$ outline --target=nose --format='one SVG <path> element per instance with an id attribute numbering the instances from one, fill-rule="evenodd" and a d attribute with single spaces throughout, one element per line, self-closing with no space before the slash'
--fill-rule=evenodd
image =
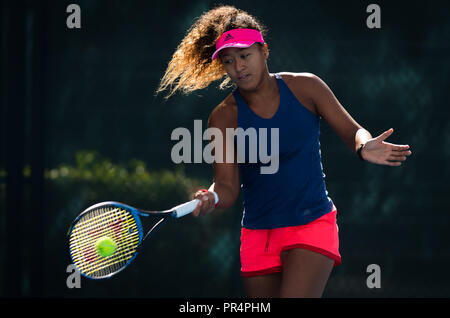
<path id="1" fill-rule="evenodd" d="M 235 61 L 235 68 L 236 72 L 240 72 L 244 69 L 245 65 L 244 60 L 243 62 L 240 58 L 236 58 Z"/>

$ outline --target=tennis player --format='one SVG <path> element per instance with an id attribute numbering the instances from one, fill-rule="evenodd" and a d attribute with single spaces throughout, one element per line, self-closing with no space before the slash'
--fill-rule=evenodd
<path id="1" fill-rule="evenodd" d="M 210 114 L 208 127 L 220 128 L 223 136 L 223 163 L 214 162 L 214 181 L 210 188 L 216 192 L 220 199 L 217 207 L 215 207 L 213 193 L 203 188 L 193 195 L 201 201 L 193 213 L 195 216 L 207 214 L 217 208 L 226 209 L 234 204 L 240 192 L 240 177 L 244 196 L 244 210 L 242 222 L 240 258 L 245 290 L 248 297 L 321 297 L 333 267 L 341 263 L 339 248 L 338 226 L 336 221 L 337 209 L 327 192 L 322 168 L 319 135 L 319 122 L 322 117 L 346 144 L 360 159 L 370 163 L 399 167 L 411 153 L 408 145 L 397 145 L 383 141 L 393 133 L 392 127 L 375 138 L 355 121 L 339 102 L 324 81 L 314 74 L 283 72 L 273 74 L 268 71 L 267 61 L 269 54 L 268 46 L 264 39 L 266 28 L 253 16 L 232 6 L 219 6 L 201 15 L 190 28 L 171 59 L 157 92 L 170 88 L 166 99 L 178 90 L 187 93 L 206 87 L 214 81 L 225 78 L 220 85 L 220 89 L 232 86 L 233 90 Z M 279 167 L 277 172 L 272 174 L 261 174 L 260 169 L 263 163 L 237 163 L 236 155 L 233 162 L 226 162 L 227 146 L 226 139 L 226 128 L 279 128 Z"/>

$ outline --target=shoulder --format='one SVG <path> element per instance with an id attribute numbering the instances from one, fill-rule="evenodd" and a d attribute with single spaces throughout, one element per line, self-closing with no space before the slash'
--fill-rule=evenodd
<path id="1" fill-rule="evenodd" d="M 299 73 L 289 72 L 281 72 L 279 73 L 286 84 L 291 85 L 296 88 L 306 87 L 310 87 L 316 85 L 321 83 L 319 82 L 323 82 L 318 76 L 312 73 L 306 72 Z"/>
<path id="2" fill-rule="evenodd" d="M 318 76 L 312 73 L 296 73 L 282 72 L 280 74 L 285 82 L 291 90 L 297 94 L 306 98 L 314 101 L 321 96 L 326 95 L 332 94 L 331 90 L 325 82 Z"/>
<path id="3" fill-rule="evenodd" d="M 235 101 L 234 97 L 231 92 L 227 97 L 214 108 L 209 117 L 208 126 L 212 127 L 225 128 L 237 128 L 237 105 Z"/>
<path id="4" fill-rule="evenodd" d="M 317 75 L 310 73 L 305 72 L 301 73 L 285 72 L 280 72 L 281 77 L 285 83 L 291 91 L 301 103 L 315 115 L 320 115 L 315 104 L 316 97 L 320 92 L 321 88 L 320 87 L 323 82 Z"/>

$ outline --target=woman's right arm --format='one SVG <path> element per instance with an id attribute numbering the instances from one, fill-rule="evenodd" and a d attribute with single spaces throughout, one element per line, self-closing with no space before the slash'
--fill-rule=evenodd
<path id="1" fill-rule="evenodd" d="M 232 206 L 238 198 L 240 189 L 239 182 L 239 173 L 236 155 L 233 142 L 230 143 L 230 147 L 227 147 L 226 137 L 226 128 L 231 128 L 236 129 L 237 125 L 237 110 L 233 99 L 229 97 L 215 108 L 211 114 L 208 121 L 208 127 L 218 128 L 221 132 L 223 149 L 221 153 L 222 160 L 218 161 L 220 154 L 216 154 L 216 159 L 213 164 L 214 172 L 214 180 L 209 190 L 216 192 L 219 198 L 218 204 L 216 208 L 226 209 Z M 200 200 L 199 204 L 193 212 L 194 216 L 210 213 L 214 210 L 214 195 L 210 192 L 205 192 L 198 190 L 193 197 Z M 227 152 L 229 153 L 228 158 L 233 158 L 232 162 L 226 162 Z M 233 152 L 233 156 L 229 155 Z"/>

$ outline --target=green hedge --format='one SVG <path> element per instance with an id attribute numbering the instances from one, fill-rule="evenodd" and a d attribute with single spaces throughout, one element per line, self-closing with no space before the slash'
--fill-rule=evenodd
<path id="1" fill-rule="evenodd" d="M 239 248 L 240 212 L 235 208 L 224 211 L 217 210 L 214 214 L 198 218 L 189 215 L 174 221 L 158 230 L 153 238 L 145 242 L 144 248 L 133 264 L 126 270 L 114 277 L 105 281 L 95 281 L 83 278 L 80 289 L 69 289 L 66 285 L 66 280 L 69 274 L 65 271 L 70 262 L 67 241 L 67 232 L 73 219 L 83 210 L 93 204 L 103 201 L 118 201 L 143 209 L 166 209 L 189 200 L 196 189 L 209 186 L 211 181 L 187 178 L 181 166 L 173 171 L 164 170 L 158 171 L 149 170 L 144 161 L 134 159 L 124 164 L 117 164 L 93 151 L 78 151 L 74 164 L 62 164 L 55 168 L 45 172 L 45 220 L 44 265 L 44 296 L 49 297 L 211 297 L 240 296 L 242 292 L 239 274 Z M 23 170 L 26 178 L 31 174 L 28 167 Z M 27 285 L 27 273 L 24 272 L 23 279 Z M 30 197 L 26 186 L 26 197 Z"/>

